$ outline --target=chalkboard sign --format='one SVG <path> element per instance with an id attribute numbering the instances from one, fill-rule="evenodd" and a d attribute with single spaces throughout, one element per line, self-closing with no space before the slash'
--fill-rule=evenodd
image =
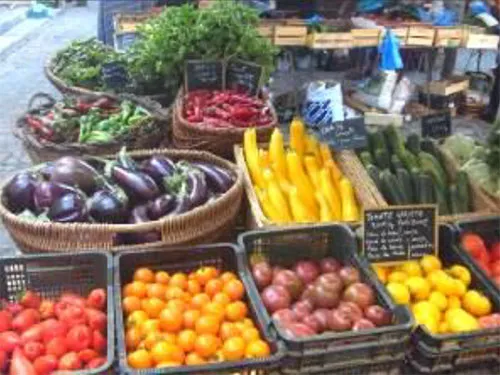
<path id="1" fill-rule="evenodd" d="M 367 144 L 367 135 L 364 117 L 355 117 L 357 118 L 352 118 L 326 125 L 321 125 L 315 128 L 315 131 L 322 142 L 327 143 L 336 150 L 351 149 L 356 149 L 365 147 Z"/>
<path id="2" fill-rule="evenodd" d="M 364 211 L 363 240 L 363 254 L 371 262 L 377 262 L 381 263 L 403 261 L 414 259 L 418 259 L 427 254 L 437 254 L 437 236 L 436 205 L 419 205 L 417 206 L 398 206 Z"/>
<path id="3" fill-rule="evenodd" d="M 262 66 L 255 64 L 238 60 L 232 60 L 227 64 L 226 71 L 226 88 L 245 92 L 253 96 L 257 95 L 259 91 L 263 70 Z"/>
<path id="4" fill-rule="evenodd" d="M 451 115 L 449 111 L 433 114 L 422 117 L 421 132 L 422 130 L 422 137 L 428 137 L 437 139 L 449 137 L 452 133 L 452 126 Z"/>
<path id="5" fill-rule="evenodd" d="M 127 71 L 125 67 L 122 63 L 118 62 L 111 62 L 102 65 L 101 71 L 101 75 L 104 82 L 107 87 L 115 89 L 125 87 L 128 81 L 128 75 Z"/>
<path id="6" fill-rule="evenodd" d="M 202 89 L 213 90 L 222 90 L 224 87 L 224 65 L 222 61 L 214 60 L 190 60 L 186 62 L 185 69 L 185 86 L 187 91 Z"/>

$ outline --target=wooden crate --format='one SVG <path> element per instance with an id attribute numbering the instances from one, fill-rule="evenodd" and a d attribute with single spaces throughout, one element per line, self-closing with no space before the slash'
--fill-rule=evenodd
<path id="1" fill-rule="evenodd" d="M 327 32 L 321 33 L 315 32 L 308 35 L 307 44 L 310 48 L 317 49 L 331 49 L 348 48 L 352 48 L 354 44 L 353 37 L 351 33 L 347 32 Z"/>
<path id="2" fill-rule="evenodd" d="M 429 83 L 428 89 L 429 93 L 444 96 L 448 96 L 458 92 L 464 91 L 469 88 L 469 78 L 462 76 L 454 76 L 447 79 L 438 81 L 433 81 Z M 427 87 L 422 88 L 422 92 L 427 92 Z"/>
<path id="3" fill-rule="evenodd" d="M 435 34 L 435 30 L 433 27 L 417 26 L 410 26 L 408 31 L 407 46 L 415 46 L 428 47 L 433 46 L 434 42 Z"/>
<path id="4" fill-rule="evenodd" d="M 157 14 L 153 12 L 146 12 L 144 13 L 119 13 L 115 15 L 113 20 L 114 22 L 114 29 L 115 33 L 134 33 L 136 30 L 138 25 L 142 24 L 152 17 Z"/>
<path id="5" fill-rule="evenodd" d="M 261 25 L 259 26 L 258 27 L 258 31 L 261 36 L 272 40 L 274 36 L 274 30 L 275 26 L 271 25 Z"/>
<path id="6" fill-rule="evenodd" d="M 458 47 L 462 46 L 464 37 L 464 29 L 460 27 L 436 27 L 435 30 L 435 34 L 434 47 Z"/>
<path id="7" fill-rule="evenodd" d="M 284 25 L 289 26 L 307 26 L 306 21 L 302 19 L 296 18 L 291 18 L 289 19 L 285 19 L 284 21 Z"/>
<path id="8" fill-rule="evenodd" d="M 469 33 L 465 41 L 464 46 L 465 48 L 474 49 L 488 49 L 497 50 L 499 46 L 500 37 L 496 35 L 483 34 L 479 34 Z"/>
<path id="9" fill-rule="evenodd" d="M 302 46 L 306 45 L 307 33 L 307 27 L 303 26 L 280 26 L 275 26 L 274 35 L 274 44 L 278 46 Z"/>
<path id="10" fill-rule="evenodd" d="M 353 37 L 353 47 L 365 47 L 378 46 L 380 41 L 381 33 L 381 29 L 352 29 L 351 33 Z"/>

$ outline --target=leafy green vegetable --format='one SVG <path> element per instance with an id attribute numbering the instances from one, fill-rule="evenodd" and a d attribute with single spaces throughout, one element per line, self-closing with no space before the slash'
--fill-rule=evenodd
<path id="1" fill-rule="evenodd" d="M 470 159 L 474 151 L 475 147 L 475 141 L 471 138 L 462 134 L 458 133 L 450 136 L 444 141 L 443 147 L 447 150 L 452 153 L 460 165 L 462 165 Z"/>

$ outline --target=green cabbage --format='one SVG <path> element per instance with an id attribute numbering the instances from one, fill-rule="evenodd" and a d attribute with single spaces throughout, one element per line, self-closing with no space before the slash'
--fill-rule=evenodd
<path id="1" fill-rule="evenodd" d="M 443 144 L 443 148 L 449 151 L 455 158 L 460 165 L 464 165 L 470 158 L 471 160 L 472 155 L 475 150 L 476 144 L 473 138 L 466 136 L 462 134 L 458 133 L 451 136 L 447 138 Z"/>

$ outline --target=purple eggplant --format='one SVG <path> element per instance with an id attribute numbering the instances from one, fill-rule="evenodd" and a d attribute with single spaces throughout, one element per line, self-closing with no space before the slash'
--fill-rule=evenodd
<path id="1" fill-rule="evenodd" d="M 139 168 L 138 164 L 137 164 L 133 158 L 128 155 L 126 151 L 126 147 L 122 147 L 118 154 L 117 153 L 116 161 L 117 165 L 118 165 L 123 168 L 133 171 L 137 171 Z"/>
<path id="2" fill-rule="evenodd" d="M 233 185 L 234 181 L 230 173 L 226 170 L 220 167 L 216 166 L 212 164 L 200 162 L 196 162 L 191 164 L 204 173 L 208 184 L 209 188 L 215 193 L 221 194 L 226 192 Z"/>
<path id="3" fill-rule="evenodd" d="M 88 218 L 88 214 L 85 202 L 85 197 L 81 194 L 69 193 L 56 199 L 48 211 L 47 216 L 51 221 L 64 223 L 79 222 L 85 222 Z"/>
<path id="4" fill-rule="evenodd" d="M 150 158 L 142 162 L 140 168 L 142 171 L 152 177 L 159 186 L 162 186 L 164 178 L 172 176 L 175 173 L 176 169 L 175 163 L 167 157 L 160 155 L 155 155 Z"/>
<path id="5" fill-rule="evenodd" d="M 153 201 L 149 202 L 147 206 L 147 211 L 148 217 L 152 219 L 152 220 L 156 220 L 170 213 L 175 207 L 176 200 L 174 196 L 166 194 L 157 198 Z"/>
<path id="6" fill-rule="evenodd" d="M 152 200 L 156 198 L 160 195 L 160 190 L 153 179 L 145 173 L 137 171 L 131 171 L 116 165 L 111 168 L 111 175 L 114 181 L 133 199 L 138 202 L 142 202 Z"/>
<path id="7" fill-rule="evenodd" d="M 158 231 L 147 231 L 149 232 L 137 233 L 132 233 L 129 235 L 127 235 L 127 242 L 132 243 L 143 243 L 156 242 L 161 240 L 161 233 Z M 129 224 L 139 224 L 147 222 L 151 220 L 147 213 L 147 205 L 139 205 L 134 208 L 131 212 L 129 219 Z"/>
<path id="8" fill-rule="evenodd" d="M 186 188 L 186 193 L 191 203 L 192 208 L 196 207 L 205 203 L 208 198 L 208 193 L 206 180 L 204 174 L 199 171 L 192 170 L 187 173 Z"/>
<path id="9" fill-rule="evenodd" d="M 77 189 L 71 186 L 51 181 L 42 181 L 37 183 L 34 192 L 34 202 L 35 210 L 38 212 L 42 211 L 51 207 L 55 200 L 69 193 L 80 194 L 81 192 Z"/>
<path id="10" fill-rule="evenodd" d="M 78 187 L 86 193 L 89 194 L 96 190 L 98 186 L 102 183 L 103 177 L 98 171 L 89 164 L 81 159 L 71 156 L 66 156 L 56 160 L 50 175 L 50 181 L 61 183 L 67 185 Z"/>
<path id="11" fill-rule="evenodd" d="M 126 220 L 127 214 L 126 207 L 116 194 L 107 190 L 99 190 L 91 197 L 88 203 L 89 211 L 90 215 L 95 221 L 103 223 L 122 223 Z"/>
<path id="12" fill-rule="evenodd" d="M 6 200 L 6 203 L 10 210 L 15 213 L 19 213 L 25 210 L 25 209 L 34 210 L 34 193 L 37 182 L 36 176 L 34 174 L 27 172 L 16 174 L 4 188 L 4 196 Z"/>
<path id="13" fill-rule="evenodd" d="M 176 196 L 175 201 L 175 205 L 173 209 L 170 213 L 170 215 L 178 215 L 186 212 L 190 210 L 193 206 L 191 201 L 188 196 L 183 195 L 185 196 Z"/>

